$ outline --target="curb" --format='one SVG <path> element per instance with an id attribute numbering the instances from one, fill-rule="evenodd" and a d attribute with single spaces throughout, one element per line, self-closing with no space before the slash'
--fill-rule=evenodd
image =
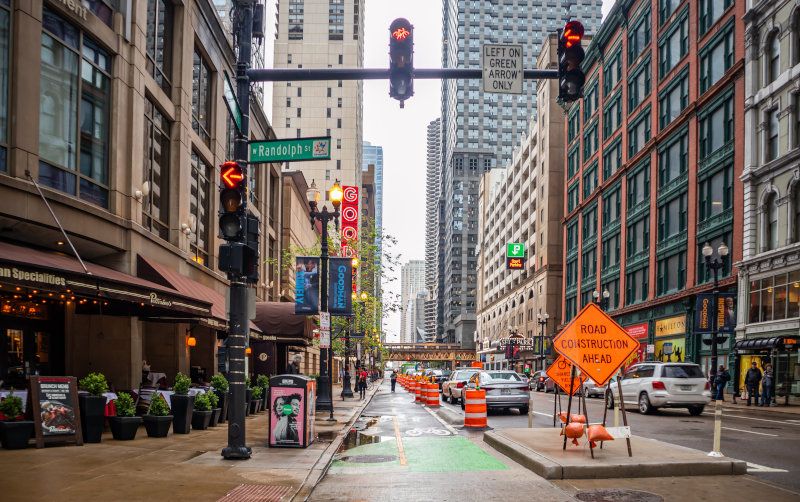
<path id="1" fill-rule="evenodd" d="M 383 382 L 381 379 L 380 383 L 356 410 L 356 411 L 331 443 L 323 452 L 313 466 L 304 480 L 294 493 L 286 500 L 291 502 L 298 501 L 307 501 L 316 486 L 326 474 L 332 462 L 333 457 L 340 447 L 353 424 L 361 415 L 373 398 L 378 392 Z"/>
<path id="2" fill-rule="evenodd" d="M 457 413 L 445 407 L 441 407 L 433 412 L 442 419 L 449 424 L 453 426 L 463 426 L 463 417 Z"/>

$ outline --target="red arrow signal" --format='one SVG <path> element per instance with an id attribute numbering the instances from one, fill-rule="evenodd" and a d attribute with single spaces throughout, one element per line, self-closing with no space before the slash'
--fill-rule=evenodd
<path id="1" fill-rule="evenodd" d="M 222 172 L 221 177 L 225 185 L 229 188 L 235 188 L 244 178 L 242 173 L 238 166 L 231 166 Z"/>

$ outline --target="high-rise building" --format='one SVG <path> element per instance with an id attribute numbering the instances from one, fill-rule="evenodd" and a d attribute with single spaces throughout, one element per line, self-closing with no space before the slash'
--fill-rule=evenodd
<path id="1" fill-rule="evenodd" d="M 381 240 L 382 234 L 383 185 L 383 150 L 382 146 L 374 145 L 364 140 L 362 150 L 362 175 L 372 170 L 372 174 L 373 192 L 372 196 L 373 206 L 373 213 L 370 217 L 374 220 L 374 224 L 376 232 L 376 244 L 378 261 L 380 260 L 382 249 L 382 244 Z M 376 282 L 376 287 L 381 286 Z"/>
<path id="2" fill-rule="evenodd" d="M 361 186 L 362 158 L 362 125 L 363 83 L 359 79 L 304 82 L 276 82 L 273 87 L 273 125 L 278 138 L 331 136 L 331 159 L 327 161 L 299 162 L 292 163 L 291 168 L 303 172 L 310 184 L 312 180 L 323 193 L 338 179 L 345 185 Z M 364 0 L 280 0 L 278 6 L 278 25 L 274 53 L 274 68 L 325 68 L 362 67 L 364 55 Z"/>
<path id="3" fill-rule="evenodd" d="M 411 260 L 401 267 L 401 320 L 400 343 L 414 343 L 416 340 L 416 334 L 414 330 L 414 308 L 418 292 L 424 291 L 424 278 L 425 262 L 422 260 Z"/>
<path id="4" fill-rule="evenodd" d="M 444 290 L 436 292 L 442 297 L 443 338 L 472 347 L 475 328 L 477 245 L 477 206 L 480 175 L 493 167 L 505 167 L 511 160 L 513 146 L 526 134 L 528 125 L 536 110 L 536 82 L 525 80 L 522 95 L 482 93 L 480 80 L 453 80 L 443 82 L 441 103 L 442 153 L 441 183 L 444 221 L 443 244 L 438 252 L 443 253 Z M 570 15 L 582 20 L 588 34 L 600 27 L 602 0 L 501 0 L 490 2 L 479 2 L 463 0 L 443 0 L 443 37 L 442 66 L 448 68 L 481 67 L 481 46 L 486 43 L 514 43 L 523 44 L 527 67 L 531 67 L 545 37 L 557 31 Z"/>
<path id="5" fill-rule="evenodd" d="M 442 325 L 437 320 L 437 298 L 439 271 L 438 251 L 439 235 L 439 222 L 440 180 L 439 169 L 441 153 L 441 142 L 440 129 L 441 119 L 437 118 L 429 123 L 427 127 L 427 161 L 426 184 L 425 271 L 425 287 L 428 293 L 428 297 L 425 304 L 424 325 L 426 338 L 434 341 L 437 337 L 437 327 Z"/>

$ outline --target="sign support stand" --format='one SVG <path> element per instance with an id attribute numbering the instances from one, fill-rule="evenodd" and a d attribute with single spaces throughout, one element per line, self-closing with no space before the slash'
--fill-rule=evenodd
<path id="1" fill-rule="evenodd" d="M 571 371 L 570 386 L 568 400 L 568 404 L 565 423 L 564 428 L 569 425 L 571 416 L 572 397 L 574 390 L 574 380 L 576 376 L 576 369 L 574 365 L 572 365 Z M 563 446 L 562 450 L 566 451 L 567 440 L 566 431 L 564 431 L 564 435 Z"/>
<path id="2" fill-rule="evenodd" d="M 623 421 L 623 424 L 626 428 L 628 425 L 626 411 L 623 396 L 622 398 L 621 378 L 617 378 L 617 384 L 619 396 L 618 403 L 619 408 L 621 409 Z M 626 439 L 628 453 L 629 457 L 632 457 L 631 441 L 629 436 Z"/>

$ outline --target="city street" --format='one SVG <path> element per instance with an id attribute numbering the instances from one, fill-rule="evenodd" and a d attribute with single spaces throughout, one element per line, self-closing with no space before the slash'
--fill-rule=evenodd
<path id="1" fill-rule="evenodd" d="M 741 412 L 726 411 L 723 416 L 721 451 L 727 456 L 747 461 L 750 465 L 748 472 L 757 477 L 794 490 L 800 490 L 800 481 L 795 474 L 800 466 L 800 455 L 796 454 L 800 446 L 800 416 L 762 411 L 757 408 L 751 408 Z M 642 415 L 635 411 L 628 411 L 627 416 L 633 434 L 705 451 L 710 451 L 712 447 L 714 420 L 713 409 L 709 405 L 701 416 L 693 417 L 684 409 L 660 410 L 652 415 Z M 534 427 L 553 427 L 552 417 L 554 404 L 554 393 L 533 392 Z M 489 412 L 488 425 L 494 428 L 528 427 L 528 415 L 520 416 L 517 410 Z M 596 398 L 586 399 L 589 422 L 600 422 L 603 415 L 603 400 Z M 460 406 L 442 403 L 444 407 L 463 416 Z M 562 409 L 566 411 L 567 397 L 561 394 Z M 613 411 L 609 409 L 607 423 L 613 425 Z M 577 409 L 577 402 L 573 399 L 573 409 Z"/>

